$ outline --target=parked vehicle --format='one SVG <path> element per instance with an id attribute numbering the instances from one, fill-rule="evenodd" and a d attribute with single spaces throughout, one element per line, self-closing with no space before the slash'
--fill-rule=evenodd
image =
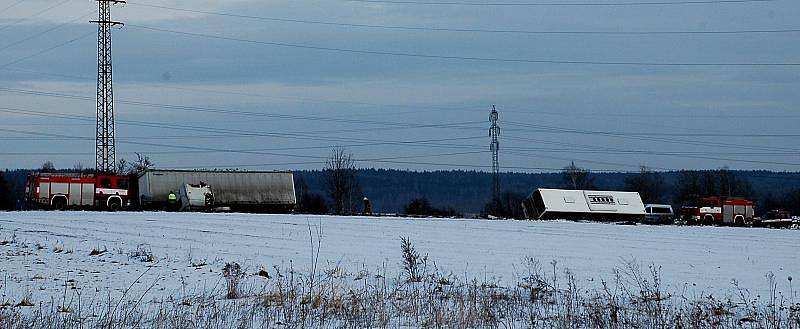
<path id="1" fill-rule="evenodd" d="M 292 172 L 266 171 L 217 171 L 149 169 L 139 174 L 136 181 L 137 189 L 136 200 L 142 209 L 168 209 L 168 194 L 172 191 L 180 191 L 188 184 L 192 186 L 208 185 L 213 196 L 213 203 L 215 207 L 228 207 L 233 211 L 256 212 L 291 212 L 295 205 L 296 201 L 293 177 Z"/>
<path id="2" fill-rule="evenodd" d="M 530 219 L 569 219 L 578 220 L 582 219 L 604 221 L 641 221 L 645 215 L 644 205 L 639 194 L 635 192 L 603 191 L 545 189 L 538 189 L 523 201 L 522 207 L 526 217 Z"/>
<path id="3" fill-rule="evenodd" d="M 688 223 L 694 224 L 711 225 L 731 225 L 742 226 L 752 221 L 754 217 L 754 211 L 755 203 L 746 199 L 733 197 L 702 197 L 695 200 L 691 200 L 685 201 L 681 209 L 682 215 L 682 219 Z"/>
<path id="4" fill-rule="evenodd" d="M 675 216 L 671 205 L 657 204 L 646 204 L 645 207 L 645 212 L 644 223 L 653 224 L 674 224 Z"/>
<path id="5" fill-rule="evenodd" d="M 25 200 L 29 208 L 36 209 L 54 209 L 58 210 L 71 209 L 96 209 L 119 210 L 129 206 L 129 177 L 107 174 L 59 173 L 32 173 L 26 178 L 25 193 Z"/>
<path id="6" fill-rule="evenodd" d="M 799 222 L 796 217 L 792 217 L 788 211 L 782 210 L 770 210 L 759 218 L 757 218 L 753 221 L 752 225 L 758 227 L 765 227 L 780 228 L 791 227 Z"/>

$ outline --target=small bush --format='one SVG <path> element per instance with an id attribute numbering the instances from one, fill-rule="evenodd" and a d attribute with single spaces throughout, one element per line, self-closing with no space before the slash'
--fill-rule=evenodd
<path id="1" fill-rule="evenodd" d="M 31 294 L 26 294 L 20 302 L 15 305 L 15 307 L 29 307 L 34 306 L 33 301 L 32 303 L 32 298 Z"/>
<path id="2" fill-rule="evenodd" d="M 405 274 L 406 273 L 408 282 L 418 282 L 422 281 L 424 269 L 426 268 L 428 256 L 427 255 L 421 256 L 418 254 L 409 238 L 401 237 L 402 263 Z"/>
<path id="3" fill-rule="evenodd" d="M 446 208 L 442 209 L 433 207 L 428 199 L 424 197 L 420 198 L 416 198 L 410 201 L 403 209 L 403 213 L 410 216 L 421 216 L 444 217 L 464 217 L 452 208 Z"/>
<path id="4" fill-rule="evenodd" d="M 239 264 L 235 262 L 230 262 L 225 265 L 223 269 L 222 274 L 226 281 L 226 299 L 238 299 L 240 295 L 239 285 L 241 280 L 245 275 L 241 268 Z"/>
<path id="5" fill-rule="evenodd" d="M 95 247 L 90 251 L 89 255 L 92 256 L 98 256 L 103 254 L 107 252 L 108 251 L 107 248 L 103 247 L 101 250 L 99 247 Z"/>
<path id="6" fill-rule="evenodd" d="M 146 246 L 141 244 L 137 245 L 136 249 L 132 250 L 133 251 L 128 252 L 128 257 L 137 260 L 141 262 L 153 262 L 157 260 L 149 247 L 144 247 Z"/>

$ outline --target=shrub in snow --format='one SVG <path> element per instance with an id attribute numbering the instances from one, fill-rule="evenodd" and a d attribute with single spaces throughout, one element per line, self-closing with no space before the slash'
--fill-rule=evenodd
<path id="1" fill-rule="evenodd" d="M 240 292 L 239 287 L 241 280 L 245 275 L 241 268 L 239 264 L 235 262 L 230 262 L 225 265 L 223 269 L 222 274 L 226 281 L 226 299 L 236 299 L 240 297 Z"/>

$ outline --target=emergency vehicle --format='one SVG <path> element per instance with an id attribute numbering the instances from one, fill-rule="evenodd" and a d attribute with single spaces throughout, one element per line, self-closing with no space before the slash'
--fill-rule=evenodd
<path id="1" fill-rule="evenodd" d="M 726 197 L 702 197 L 695 200 L 684 202 L 682 209 L 682 218 L 689 223 L 695 223 L 707 225 L 717 224 L 720 225 L 745 225 L 753 220 L 755 203 L 744 198 Z"/>
<path id="2" fill-rule="evenodd" d="M 33 208 L 54 209 L 58 210 L 71 209 L 105 209 L 113 211 L 123 209 L 129 205 L 129 177 L 110 174 L 62 173 L 33 173 L 27 177 L 25 188 L 25 200 L 29 207 Z"/>

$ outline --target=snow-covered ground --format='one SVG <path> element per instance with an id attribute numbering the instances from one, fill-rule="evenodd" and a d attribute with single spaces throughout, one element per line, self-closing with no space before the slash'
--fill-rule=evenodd
<path id="1" fill-rule="evenodd" d="M 533 257 L 546 266 L 555 259 L 559 267 L 569 268 L 583 284 L 589 285 L 612 277 L 612 270 L 631 258 L 645 265 L 661 265 L 664 280 L 671 290 L 712 293 L 716 295 L 732 292 L 731 279 L 755 293 L 766 293 L 768 285 L 765 275 L 774 272 L 779 291 L 789 291 L 789 276 L 800 277 L 800 231 L 738 228 L 655 226 L 626 226 L 596 223 L 384 218 L 285 215 L 174 213 L 34 212 L 0 212 L 0 300 L 16 301 L 24 294 L 31 294 L 35 300 L 64 298 L 66 291 L 81 291 L 83 297 L 96 295 L 115 298 L 133 284 L 132 291 L 142 291 L 155 284 L 151 293 L 176 294 L 200 290 L 221 289 L 220 271 L 225 262 L 237 261 L 251 274 L 262 268 L 272 271 L 275 265 L 306 271 L 312 263 L 311 236 L 320 238 L 319 267 L 339 265 L 352 270 L 385 268 L 390 272 L 400 271 L 400 236 L 410 237 L 420 253 L 427 253 L 440 269 L 472 277 L 495 277 L 506 281 L 521 272 L 524 257 Z M 150 251 L 157 261 L 148 263 L 129 256 L 136 249 Z M 108 251 L 99 255 L 89 256 L 93 249 Z"/>

